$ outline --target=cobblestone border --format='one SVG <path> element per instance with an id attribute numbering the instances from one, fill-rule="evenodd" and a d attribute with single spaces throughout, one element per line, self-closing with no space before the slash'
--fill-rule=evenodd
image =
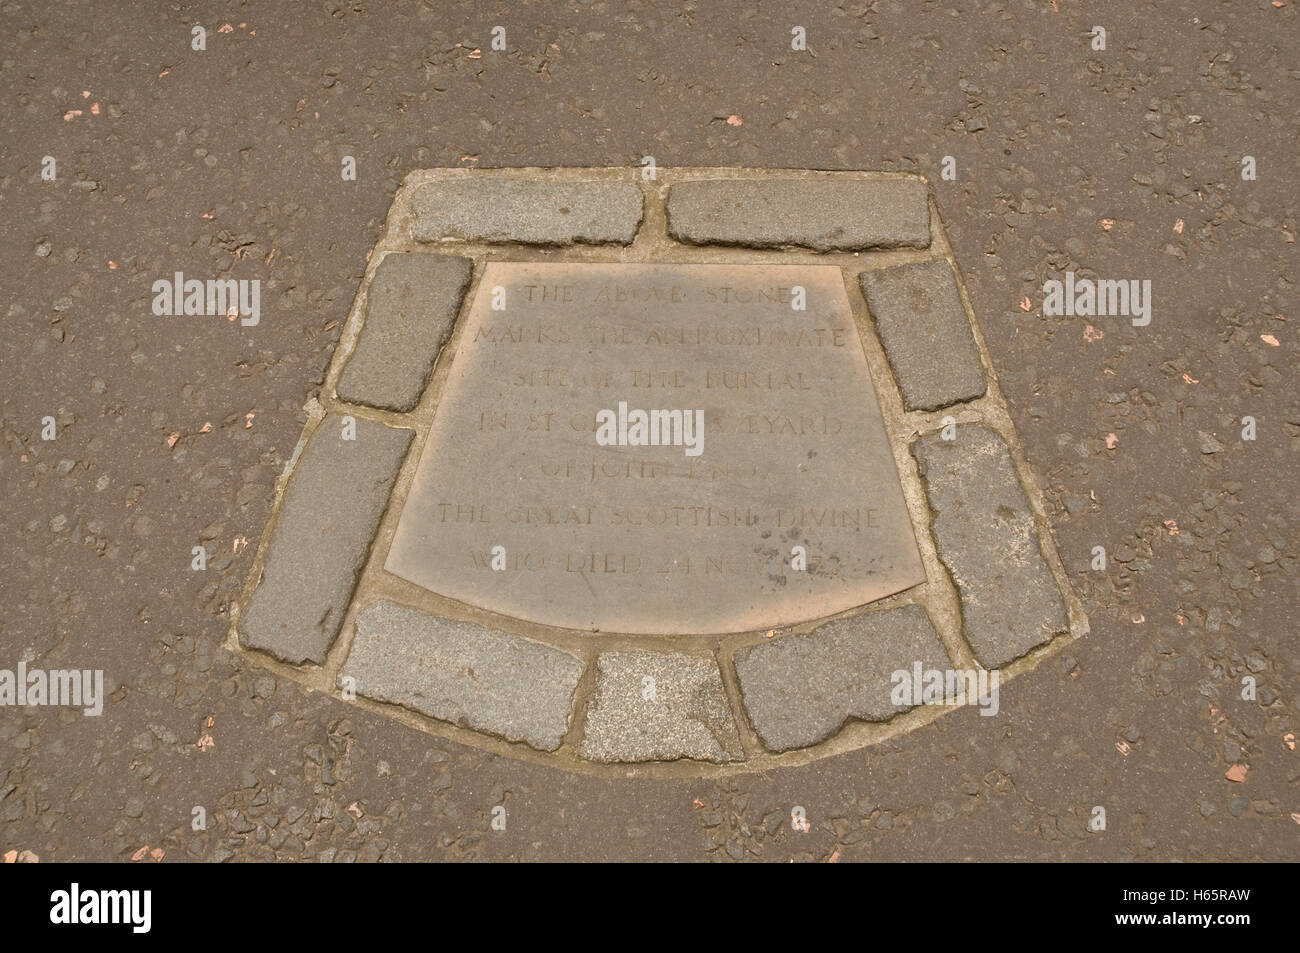
<path id="1" fill-rule="evenodd" d="M 926 660 L 960 669 L 995 667 L 1003 685 L 1089 630 L 1056 549 L 1038 485 L 1024 455 L 924 178 L 898 173 L 663 168 L 648 182 L 640 169 L 525 169 L 412 171 L 396 195 L 327 374 L 321 400 L 308 403 L 309 423 L 276 488 L 276 502 L 233 619 L 226 647 L 298 682 L 425 731 L 503 755 L 583 772 L 629 776 L 696 777 L 800 764 L 870 745 L 934 721 L 951 707 L 897 705 L 844 675 L 879 674 L 905 662 Z M 405 498 L 455 350 L 463 321 L 488 261 L 608 262 L 835 265 L 841 267 L 926 571 L 927 581 L 889 599 L 802 626 L 713 637 L 591 635 L 524 622 L 442 598 L 382 570 L 401 507 L 387 506 L 372 541 L 354 555 L 365 562 L 354 587 L 326 623 L 339 631 L 318 664 L 290 665 L 267 639 L 241 633 L 274 547 L 295 534 L 289 503 L 313 435 L 342 418 L 416 431 L 393 483 L 393 499 Z M 469 259 L 473 270 L 451 332 L 413 409 L 404 413 L 341 400 L 336 389 L 361 340 L 374 279 L 387 256 L 406 253 Z M 544 727 L 512 723 L 508 678 L 481 698 L 454 698 L 456 681 L 438 673 L 436 692 L 403 678 L 349 698 L 348 672 L 374 664 L 375 627 L 395 615 L 383 602 L 428 617 L 427 639 L 455 653 L 456 640 L 490 629 L 476 656 L 546 678 Z M 1023 510 L 996 539 L 999 559 L 1032 575 L 1038 604 L 1025 613 L 1020 577 L 982 571 L 992 560 L 971 559 L 970 523 L 944 517 L 975 483 L 999 519 L 1019 501 Z M 690 702 L 657 719 L 659 736 L 639 735 L 635 700 L 623 682 L 634 657 L 665 671 L 686 673 L 697 687 Z M 764 227 L 747 236 L 717 218 L 737 191 L 749 198 L 767 191 Z M 937 348 L 917 348 L 898 302 L 924 314 L 923 335 L 957 333 L 955 384 Z M 471 223 L 438 194 L 492 196 L 488 215 Z M 840 229 L 834 217 L 859 186 L 858 213 L 877 217 Z M 360 655 L 358 615 L 370 618 L 369 656 Z M 393 645 L 392 655 L 413 665 L 410 645 Z M 371 472 L 367 479 L 385 493 L 387 475 Z M 402 329 L 385 323 L 384 336 L 402 339 Z M 999 626 L 1013 627 L 1033 625 L 1001 639 Z M 642 196 L 639 221 L 636 212 L 629 185 Z M 946 424 L 957 440 L 937 445 Z M 555 723 L 567 704 L 568 728 Z M 672 200 L 674 185 L 693 183 Z M 965 438 L 975 456 L 960 453 Z M 912 631 L 912 642 L 891 636 Z"/>

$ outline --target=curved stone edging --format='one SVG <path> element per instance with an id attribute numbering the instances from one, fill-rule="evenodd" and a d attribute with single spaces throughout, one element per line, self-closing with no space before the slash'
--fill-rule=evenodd
<path id="1" fill-rule="evenodd" d="M 303 452 L 279 483 L 277 505 L 232 624 L 229 646 L 318 690 L 331 691 L 407 724 L 513 756 L 578 770 L 675 776 L 763 769 L 833 755 L 929 722 L 949 708 L 897 696 L 903 671 L 984 673 L 995 667 L 1002 684 L 1088 630 L 1081 606 L 1068 586 L 1038 498 L 936 216 L 926 207 L 927 239 L 891 223 L 920 221 L 906 206 L 923 180 L 899 175 L 661 169 L 663 185 L 638 180 L 638 170 L 432 170 L 412 173 L 397 196 L 308 428 Z M 926 570 L 926 580 L 904 595 L 779 632 L 643 637 L 582 633 L 507 619 L 417 588 L 382 571 L 401 506 L 385 503 L 404 499 L 486 260 L 555 260 L 557 247 L 563 260 L 836 264 L 856 296 L 851 301 Z M 872 226 L 828 237 L 825 205 L 798 195 L 851 195 L 857 187 L 865 203 L 901 203 Z M 780 232 L 716 218 L 737 195 L 763 196 L 784 216 Z M 476 229 L 429 224 L 465 218 L 454 204 L 468 195 L 488 198 L 490 212 Z M 390 429 L 411 431 L 395 456 L 351 452 L 385 443 Z M 532 195 L 534 217 L 513 227 L 510 211 Z M 635 189 L 637 221 L 629 230 L 606 225 L 631 217 L 628 188 Z M 673 238 L 725 242 L 727 247 L 679 244 Z M 432 240 L 456 256 L 419 253 Z M 592 203 L 589 212 L 566 220 L 579 201 Z M 322 590 L 325 564 L 341 567 Z M 440 197 L 435 216 L 428 206 L 431 187 Z M 884 248 L 860 255 L 834 249 Z"/>

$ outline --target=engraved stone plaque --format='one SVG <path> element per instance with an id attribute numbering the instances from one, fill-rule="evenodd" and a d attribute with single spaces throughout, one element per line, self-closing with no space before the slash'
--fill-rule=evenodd
<path id="1" fill-rule="evenodd" d="M 386 570 L 443 596 L 526 621 L 568 628 L 629 634 L 707 634 L 748 631 L 814 620 L 885 597 L 923 581 L 924 573 L 840 270 L 835 266 L 492 263 L 486 264 L 385 562 Z"/>

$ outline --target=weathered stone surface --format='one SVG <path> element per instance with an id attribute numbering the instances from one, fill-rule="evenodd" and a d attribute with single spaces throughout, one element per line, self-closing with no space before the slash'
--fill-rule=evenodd
<path id="1" fill-rule="evenodd" d="M 834 266 L 488 263 L 467 320 L 384 568 L 439 594 L 514 617 L 566 628 L 635 634 L 730 633 L 820 619 L 920 583 L 924 572 L 840 270 Z M 704 419 L 702 452 L 690 456 L 680 427 L 677 445 L 600 445 L 595 438 L 598 413 L 673 410 Z M 489 288 L 504 288 L 509 315 L 491 309 Z M 791 287 L 806 289 L 806 311 L 791 309 Z M 806 550 L 807 571 L 790 567 L 795 546 Z M 504 547 L 505 567 L 493 570 L 491 549 Z"/>
<path id="2" fill-rule="evenodd" d="M 863 272 L 859 281 L 908 410 L 933 410 L 983 396 L 987 389 L 985 375 L 951 266 L 944 259 Z"/>
<path id="3" fill-rule="evenodd" d="M 267 553 L 260 582 L 240 617 L 239 629 L 243 646 L 267 651 L 286 662 L 321 664 L 336 637 L 413 431 L 355 418 L 355 440 L 341 440 L 342 418 L 331 413 L 315 431 L 291 475 Z"/>
<path id="4" fill-rule="evenodd" d="M 947 670 L 950 662 L 924 609 L 915 605 L 834 620 L 807 634 L 779 638 L 739 650 L 734 659 L 746 711 L 757 735 L 768 748 L 778 752 L 814 745 L 836 734 L 849 718 L 880 722 L 911 708 L 891 703 L 894 671 L 910 671 L 918 661 L 924 669 Z"/>
<path id="5" fill-rule="evenodd" d="M 957 427 L 955 441 L 944 441 L 938 432 L 915 441 L 912 450 L 927 485 L 938 551 L 960 591 L 965 635 L 980 663 L 989 668 L 1000 667 L 1067 630 L 1068 623 L 1061 595 L 1042 555 L 1031 508 L 1016 473 L 1008 448 L 996 431 L 974 425 Z"/>
<path id="6" fill-rule="evenodd" d="M 356 678 L 356 692 L 371 699 L 398 704 L 429 716 L 546 751 L 556 751 L 567 731 L 574 693 L 583 670 L 582 661 L 567 652 L 472 623 L 436 617 L 396 603 L 383 601 L 368 606 L 357 614 L 357 633 L 341 675 Z"/>
<path id="7" fill-rule="evenodd" d="M 603 653 L 597 659 L 597 683 L 586 722 L 581 754 L 591 760 L 611 762 L 665 761 L 681 758 L 717 762 L 743 760 L 743 753 L 716 663 L 710 658 L 671 653 L 633 651 Z"/>
<path id="8" fill-rule="evenodd" d="M 839 181 L 815 179 L 714 180 L 685 181 L 671 187 L 667 203 L 668 229 L 671 236 L 683 242 L 761 247 L 802 246 L 821 251 L 930 246 L 930 221 L 927 190 L 922 181 L 906 179 Z"/>
<path id="9" fill-rule="evenodd" d="M 401 412 L 412 411 L 421 397 L 438 354 L 451 332 L 472 272 L 472 262 L 466 258 L 416 253 L 387 255 L 376 269 L 368 294 L 363 329 L 338 382 L 337 395 L 343 400 Z"/>
<path id="10" fill-rule="evenodd" d="M 509 179 L 473 177 L 427 184 L 418 189 L 411 203 L 416 215 L 413 234 L 416 241 L 433 242 L 449 239 L 495 243 L 517 243 L 547 245 L 632 243 L 644 212 L 641 188 L 630 182 L 564 183 Z"/>

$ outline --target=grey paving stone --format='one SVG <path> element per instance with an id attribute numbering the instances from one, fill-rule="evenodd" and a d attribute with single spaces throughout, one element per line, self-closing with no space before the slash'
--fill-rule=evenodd
<path id="1" fill-rule="evenodd" d="M 998 434 L 982 426 L 958 426 L 955 441 L 944 441 L 937 432 L 921 438 L 911 448 L 927 486 L 939 554 L 960 590 L 964 629 L 975 655 L 986 668 L 1001 667 L 1069 628 L 1062 597 L 1042 555 L 1030 505 L 1017 476 L 1008 448 Z"/>
<path id="2" fill-rule="evenodd" d="M 376 269 L 367 298 L 363 328 L 338 382 L 337 393 L 342 400 L 400 412 L 413 410 L 422 395 L 437 355 L 450 335 L 472 272 L 472 262 L 467 258 L 417 253 L 387 255 Z"/>
<path id="3" fill-rule="evenodd" d="M 735 665 L 745 708 L 756 733 L 767 747 L 778 752 L 814 745 L 836 734 L 849 718 L 881 722 L 912 707 L 891 702 L 895 671 L 910 671 L 918 661 L 924 669 L 948 670 L 950 662 L 924 609 L 915 605 L 834 620 L 806 634 L 775 639 L 737 651 Z"/>
<path id="4" fill-rule="evenodd" d="M 431 183 L 419 188 L 412 201 L 416 217 L 413 234 L 417 241 L 434 242 L 449 238 L 496 243 L 511 242 L 546 245 L 632 243 L 643 214 L 642 194 L 637 184 L 629 182 L 563 183 L 495 178 L 471 178 Z"/>
<path id="5" fill-rule="evenodd" d="M 341 440 L 342 417 L 331 413 L 315 431 L 291 475 L 266 558 L 260 582 L 238 621 L 242 645 L 263 650 L 291 664 L 322 663 L 338 632 L 413 431 L 356 418 L 356 440 Z"/>
<path id="6" fill-rule="evenodd" d="M 946 259 L 921 262 L 861 273 L 860 284 L 908 410 L 934 410 L 985 395 L 986 378 L 952 270 Z"/>
<path id="7" fill-rule="evenodd" d="M 671 186 L 667 204 L 669 234 L 677 240 L 695 244 L 716 244 L 761 247 L 803 246 L 821 251 L 930 246 L 930 223 L 927 189 L 922 181 L 906 179 L 846 181 L 794 179 L 721 180 L 688 181 Z"/>
<path id="8" fill-rule="evenodd" d="M 738 734 L 725 694 L 717 664 L 711 659 L 681 654 L 640 651 L 603 652 L 597 659 L 597 683 L 587 718 L 581 754 L 587 759 L 609 762 L 667 761 L 681 758 L 717 762 L 744 760 Z"/>
<path id="9" fill-rule="evenodd" d="M 357 633 L 341 675 L 355 677 L 357 693 L 373 699 L 398 704 L 429 716 L 546 751 L 557 750 L 568 727 L 574 693 L 583 670 L 583 662 L 567 652 L 472 623 L 441 618 L 383 600 L 368 606 L 357 615 Z"/>

